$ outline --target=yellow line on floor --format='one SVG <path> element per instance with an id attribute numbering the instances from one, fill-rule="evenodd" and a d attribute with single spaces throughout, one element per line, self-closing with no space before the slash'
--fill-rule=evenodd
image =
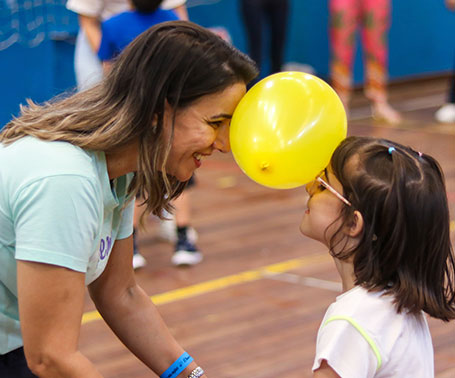
<path id="1" fill-rule="evenodd" d="M 324 262 L 330 260 L 330 255 L 321 253 L 323 254 L 312 255 L 305 257 L 286 261 L 251 270 L 246 271 L 212 280 L 189 286 L 163 293 L 151 296 L 151 298 L 155 305 L 161 305 L 219 290 L 232 286 L 248 282 L 255 281 L 274 273 L 282 273 L 314 263 Z M 83 313 L 82 324 L 84 324 L 101 319 L 100 314 L 96 311 Z"/>

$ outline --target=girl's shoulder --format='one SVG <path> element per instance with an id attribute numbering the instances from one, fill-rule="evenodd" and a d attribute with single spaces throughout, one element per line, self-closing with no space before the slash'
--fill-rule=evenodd
<path id="1" fill-rule="evenodd" d="M 393 344 L 393 339 L 397 338 L 404 333 L 413 332 L 424 334 L 429 332 L 424 313 L 413 314 L 403 311 L 399 313 L 395 304 L 394 297 L 384 291 L 370 291 L 360 286 L 357 286 L 347 292 L 338 296 L 335 302 L 331 304 L 327 311 L 324 321 L 326 323 L 335 319 L 343 319 L 349 322 L 356 327 L 362 328 L 370 334 L 381 334 L 390 339 L 389 342 Z"/>
<path id="2" fill-rule="evenodd" d="M 385 291 L 375 291 L 369 290 L 361 286 L 357 286 L 352 289 L 338 296 L 335 302 L 331 304 L 327 312 L 326 316 L 344 316 L 350 318 L 356 319 L 369 325 L 374 324 L 385 327 L 389 324 L 399 325 L 399 327 L 405 327 L 407 322 L 423 321 L 424 315 L 421 313 L 416 315 L 410 314 L 405 311 L 398 313 L 393 295 L 389 294 Z"/>

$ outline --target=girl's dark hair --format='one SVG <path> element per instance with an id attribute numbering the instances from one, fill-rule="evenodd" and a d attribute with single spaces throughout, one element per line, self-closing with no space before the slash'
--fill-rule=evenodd
<path id="1" fill-rule="evenodd" d="M 151 13 L 156 11 L 159 7 L 163 1 L 164 0 L 132 0 L 132 3 L 135 9 L 136 10 L 141 13 Z"/>
<path id="2" fill-rule="evenodd" d="M 30 103 L 28 107 L 21 107 L 21 116 L 8 123 L 0 134 L 0 143 L 10 144 L 28 134 L 40 139 L 66 141 L 82 148 L 109 152 L 134 141 L 139 141 L 138 169 L 129 190 L 131 196 L 140 192 L 146 205 L 146 211 L 162 217 L 162 209 L 171 210 L 170 201 L 180 194 L 185 185 L 166 173 L 166 164 L 171 147 L 173 131 L 168 139 L 164 137 L 163 124 L 165 104 L 170 104 L 173 110 L 173 120 L 177 111 L 189 106 L 203 96 L 220 92 L 237 83 L 248 84 L 258 73 L 254 61 L 208 30 L 189 21 L 172 21 L 158 24 L 138 36 L 116 59 L 108 76 L 95 87 L 58 101 L 52 101 L 41 106 Z"/>
<path id="3" fill-rule="evenodd" d="M 353 255 L 353 260 L 356 283 L 368 289 L 378 291 L 382 290 L 394 296 L 398 312 L 405 310 L 415 314 L 422 310 L 434 317 L 447 321 L 455 318 L 455 260 L 450 237 L 450 219 L 443 173 L 437 161 L 429 155 L 419 153 L 411 148 L 388 140 L 363 137 L 348 137 L 338 147 L 331 158 L 331 166 L 335 175 L 342 185 L 344 195 L 352 203 L 351 207 L 346 206 L 342 213 L 343 225 L 349 224 L 356 209 L 363 215 L 364 225 L 359 244 L 353 249 L 336 253 L 331 242 L 331 252 L 333 256 L 343 260 Z M 331 241 L 339 240 L 342 225 Z"/>

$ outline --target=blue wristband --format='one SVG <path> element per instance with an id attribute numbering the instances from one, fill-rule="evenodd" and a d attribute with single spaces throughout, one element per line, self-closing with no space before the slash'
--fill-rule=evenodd
<path id="1" fill-rule="evenodd" d="M 193 358 L 186 352 L 184 352 L 160 377 L 161 378 L 176 378 L 193 360 Z"/>

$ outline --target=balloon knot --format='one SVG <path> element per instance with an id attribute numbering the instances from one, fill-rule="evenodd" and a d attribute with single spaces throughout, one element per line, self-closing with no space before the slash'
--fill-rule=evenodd
<path id="1" fill-rule="evenodd" d="M 262 162 L 260 165 L 260 169 L 263 171 L 267 170 L 269 168 L 270 164 L 267 162 Z"/>

